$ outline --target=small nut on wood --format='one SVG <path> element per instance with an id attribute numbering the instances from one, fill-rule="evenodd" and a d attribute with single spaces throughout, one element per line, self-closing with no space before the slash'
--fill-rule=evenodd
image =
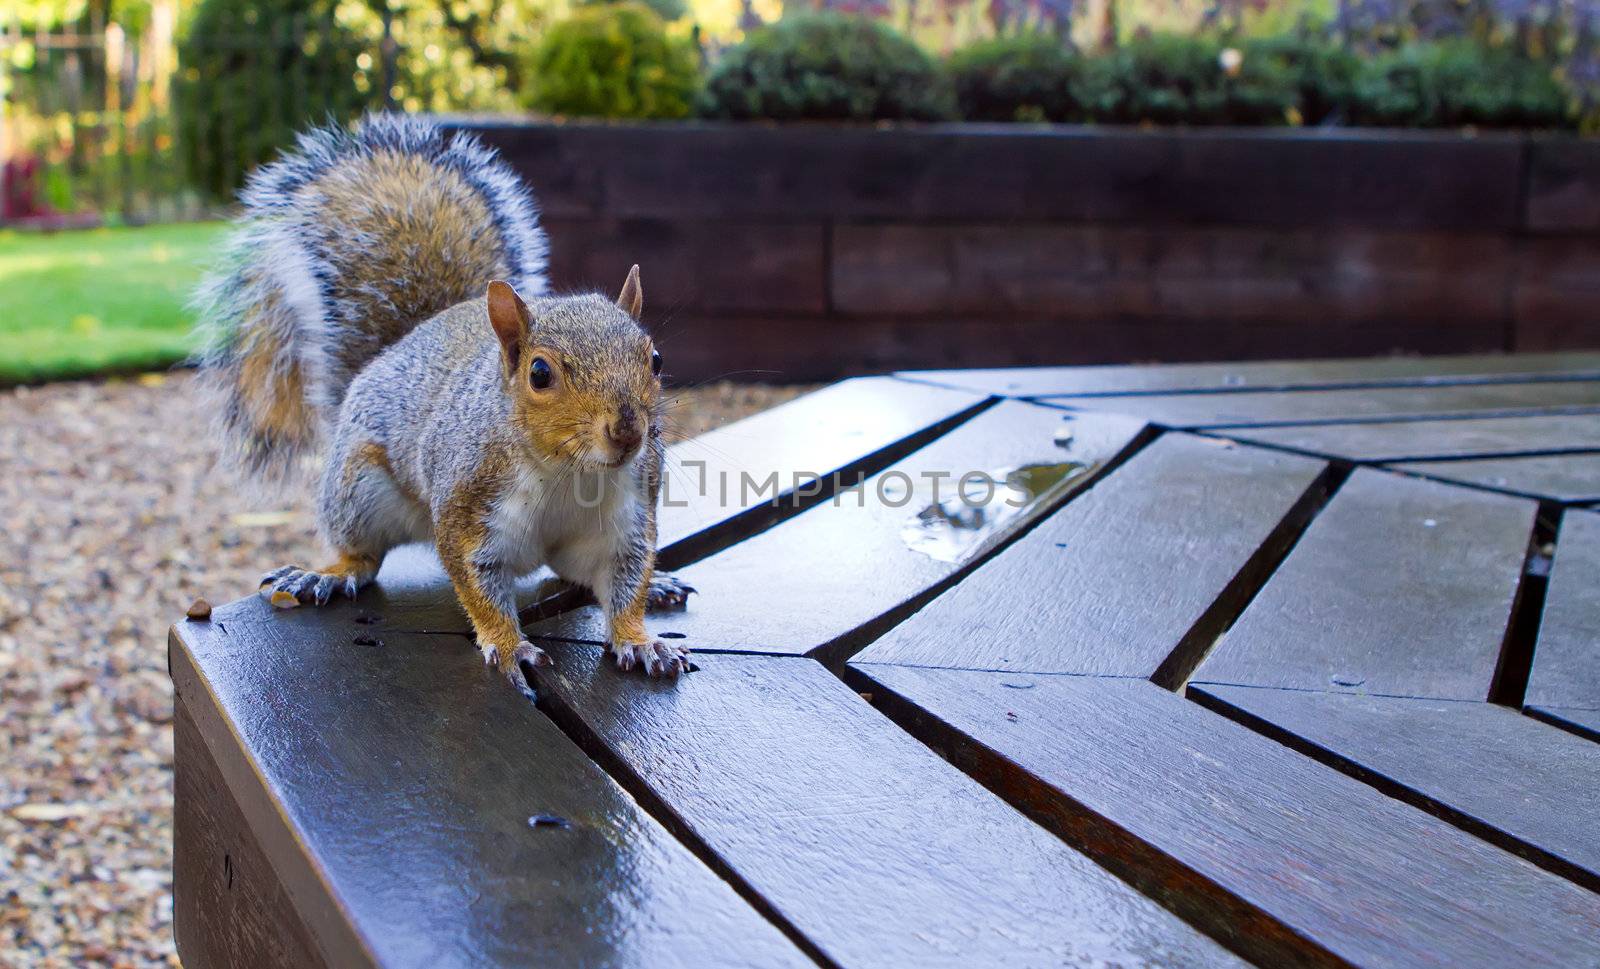
<path id="1" fill-rule="evenodd" d="M 209 620 L 212 612 L 212 607 L 208 601 L 203 598 L 197 598 L 186 611 L 186 615 L 189 620 L 198 621 Z"/>
<path id="2" fill-rule="evenodd" d="M 298 599 L 294 594 L 284 590 L 275 590 L 270 597 L 270 603 L 274 608 L 283 609 L 292 609 L 298 607 L 300 603 Z"/>

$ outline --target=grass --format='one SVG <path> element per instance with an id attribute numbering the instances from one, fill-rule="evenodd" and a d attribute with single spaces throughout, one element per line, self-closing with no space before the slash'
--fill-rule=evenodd
<path id="1" fill-rule="evenodd" d="M 193 316 L 185 304 L 204 267 L 219 249 L 226 226 L 220 223 L 193 223 L 145 227 L 66 231 L 48 234 L 0 230 L 0 385 L 164 368 L 189 356 Z"/>

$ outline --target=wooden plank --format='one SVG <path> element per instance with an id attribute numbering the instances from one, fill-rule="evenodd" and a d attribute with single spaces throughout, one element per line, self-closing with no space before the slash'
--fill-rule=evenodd
<path id="1" fill-rule="evenodd" d="M 971 569 L 997 543 L 1049 511 L 1135 444 L 1144 428 L 1140 422 L 1114 416 L 1087 416 L 1063 423 L 1060 411 L 1006 400 L 862 484 L 860 488 L 676 572 L 697 591 L 686 611 L 653 624 L 656 630 L 677 634 L 689 648 L 832 656 L 865 643 Z M 1036 496 L 1013 507 L 1017 493 L 974 485 L 973 498 L 994 498 L 983 508 L 967 507 L 958 494 L 958 480 L 971 471 L 1001 482 L 1008 473 L 1035 467 Z M 596 610 L 580 610 L 529 627 L 535 633 L 561 639 L 604 641 Z M 1069 447 L 1054 442 L 1062 427 L 1073 428 Z"/>
<path id="2" fill-rule="evenodd" d="M 863 651 L 859 661 L 1049 673 L 1090 673 L 1150 677 L 1176 653 L 1186 655 L 1210 645 L 1309 516 L 1312 497 L 1326 467 L 1323 462 L 1251 448 L 1233 447 L 1182 434 L 1166 434 L 1140 452 L 1105 480 Z"/>
<path id="3" fill-rule="evenodd" d="M 675 683 L 648 683 L 616 673 L 594 648 L 549 642 L 555 665 L 539 671 L 541 695 L 559 720 L 603 745 L 615 770 L 663 804 L 685 836 L 705 846 L 838 965 L 866 967 L 1008 965 L 1240 965 L 1239 960 L 1030 821 L 892 724 L 819 664 L 801 658 L 700 655 L 697 670 Z"/>
<path id="4" fill-rule="evenodd" d="M 174 708 L 174 737 L 173 930 L 178 951 L 185 967 L 201 969 L 322 969 L 326 962 L 222 776 L 183 702 Z"/>
<path id="5" fill-rule="evenodd" d="M 1398 462 L 1388 465 L 1396 470 L 1445 481 L 1456 482 L 1534 498 L 1566 503 L 1582 503 L 1600 500 L 1600 453 L 1475 460 Z M 1600 425 L 1600 416 L 1591 416 L 1590 420 Z"/>
<path id="6" fill-rule="evenodd" d="M 1468 966 L 1574 966 L 1600 961 L 1600 897 L 1146 681 L 1123 678 L 1041 676 L 860 664 L 859 688 L 873 690 L 875 702 L 992 788 L 1136 887 L 1160 895 L 1173 910 L 1253 961 L 1271 965 Z"/>
<path id="7" fill-rule="evenodd" d="M 668 569 L 764 528 L 806 506 L 807 499 L 795 492 L 814 488 L 814 477 L 825 485 L 816 497 L 827 498 L 836 486 L 854 484 L 861 474 L 872 474 L 928 443 L 985 407 L 986 400 L 969 393 L 911 385 L 888 377 L 850 379 L 673 446 L 669 451 L 659 523 L 660 561 Z M 758 486 L 775 474 L 775 492 L 740 486 L 746 475 Z"/>
<path id="8" fill-rule="evenodd" d="M 900 371 L 899 377 L 982 393 L 1016 397 L 1065 396 L 1119 396 L 1174 392 L 1226 392 L 1440 385 L 1600 378 L 1600 353 L 1552 353 L 1544 354 L 1399 357 L 1248 363 L 1210 363 L 1132 366 L 1037 367 L 981 370 Z"/>
<path id="9" fill-rule="evenodd" d="M 1532 232 L 1591 233 L 1600 228 L 1600 148 L 1587 140 L 1556 136 L 1543 136 L 1531 138 L 1527 161 L 1527 187 L 1524 203 L 1526 227 Z"/>
<path id="10" fill-rule="evenodd" d="M 1117 398 L 1049 397 L 1046 401 L 1070 408 L 1124 413 L 1173 428 L 1190 429 L 1414 419 L 1420 417 L 1487 417 L 1550 413 L 1588 412 L 1600 408 L 1600 381 L 1540 381 L 1542 382 L 1280 392 L 1244 392 L 1228 394 L 1175 394 Z"/>
<path id="11" fill-rule="evenodd" d="M 1600 890 L 1600 804 L 1593 796 L 1600 788 L 1600 747 L 1494 704 L 1206 685 L 1191 690 L 1207 706 L 1421 808 L 1593 890 Z"/>
<path id="12" fill-rule="evenodd" d="M 1491 688 L 1519 586 L 1537 508 L 1534 502 L 1358 468 L 1307 530 L 1296 547 L 1193 676 L 1199 682 L 1455 699 L 1486 699 Z"/>
<path id="13" fill-rule="evenodd" d="M 319 630 L 272 622 L 235 627 L 189 622 L 174 627 L 170 657 L 175 688 L 289 896 L 328 964 L 463 966 L 541 962 L 568 965 L 703 965 L 736 950 L 748 961 L 778 965 L 808 965 L 800 952 L 645 812 L 550 722 L 484 665 L 466 636 L 388 634 L 375 646 L 355 643 L 366 628 L 325 622 Z M 568 825 L 530 825 L 532 815 L 559 816 Z"/>
<path id="14" fill-rule="evenodd" d="M 1600 514 L 1577 511 L 1566 513 L 1561 523 L 1524 703 L 1543 708 L 1565 707 L 1600 711 L 1600 602 L 1595 583 L 1600 573 Z"/>
<path id="15" fill-rule="evenodd" d="M 1600 743 L 1600 710 L 1563 707 L 1540 707 L 1528 706 L 1525 711 L 1530 715 L 1592 741 Z"/>
<path id="16" fill-rule="evenodd" d="M 1593 414 L 1549 415 L 1439 421 L 1428 420 L 1245 428 L 1223 432 L 1230 439 L 1263 444 L 1363 463 L 1372 463 L 1453 458 L 1526 456 L 1539 453 L 1600 450 L 1600 418 Z"/>
<path id="17" fill-rule="evenodd" d="M 841 313 L 871 318 L 956 314 L 1045 317 L 1084 323 L 1154 318 L 1202 320 L 1227 319 L 1242 327 L 1302 320 L 1309 328 L 1427 321 L 1459 331 L 1500 326 L 1503 343 L 1507 294 L 1516 264 L 1512 238 L 1499 233 L 1405 232 L 1233 226 L 1078 223 L 871 223 L 833 227 L 830 268 L 832 304 Z"/>

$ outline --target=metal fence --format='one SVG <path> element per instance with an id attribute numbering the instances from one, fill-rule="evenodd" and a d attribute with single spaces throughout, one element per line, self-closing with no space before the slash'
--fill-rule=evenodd
<path id="1" fill-rule="evenodd" d="M 115 23 L 84 22 L 52 31 L 25 32 L 17 21 L 0 21 L 0 158 L 3 162 L 0 225 L 46 227 L 190 220 L 219 214 L 244 172 L 274 146 L 268 142 L 282 130 L 350 112 L 354 84 L 373 89 L 364 105 L 383 105 L 397 50 L 389 37 L 365 39 L 339 30 L 332 20 L 298 20 L 258 34 L 247 29 L 212 31 L 201 50 L 186 40 L 184 53 L 209 62 L 208 72 L 181 69 L 170 4 L 152 4 L 152 15 L 136 34 Z M 255 85 L 247 78 L 273 78 L 273 83 Z"/>

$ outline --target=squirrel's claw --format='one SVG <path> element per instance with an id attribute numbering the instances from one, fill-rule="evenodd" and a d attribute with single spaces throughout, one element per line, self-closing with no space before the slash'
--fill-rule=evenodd
<path id="1" fill-rule="evenodd" d="M 690 670 L 689 650 L 681 645 L 668 643 L 658 639 L 647 643 L 613 645 L 612 653 L 619 671 L 631 671 L 636 665 L 642 667 L 646 674 L 653 677 L 675 677 Z"/>
<path id="2" fill-rule="evenodd" d="M 479 644 L 487 666 L 498 666 L 510 684 L 530 700 L 536 700 L 537 696 L 522 669 L 524 663 L 534 667 L 551 665 L 552 661 L 548 654 L 528 641 L 524 640 L 511 650 L 503 662 L 498 647 L 488 644 Z"/>

